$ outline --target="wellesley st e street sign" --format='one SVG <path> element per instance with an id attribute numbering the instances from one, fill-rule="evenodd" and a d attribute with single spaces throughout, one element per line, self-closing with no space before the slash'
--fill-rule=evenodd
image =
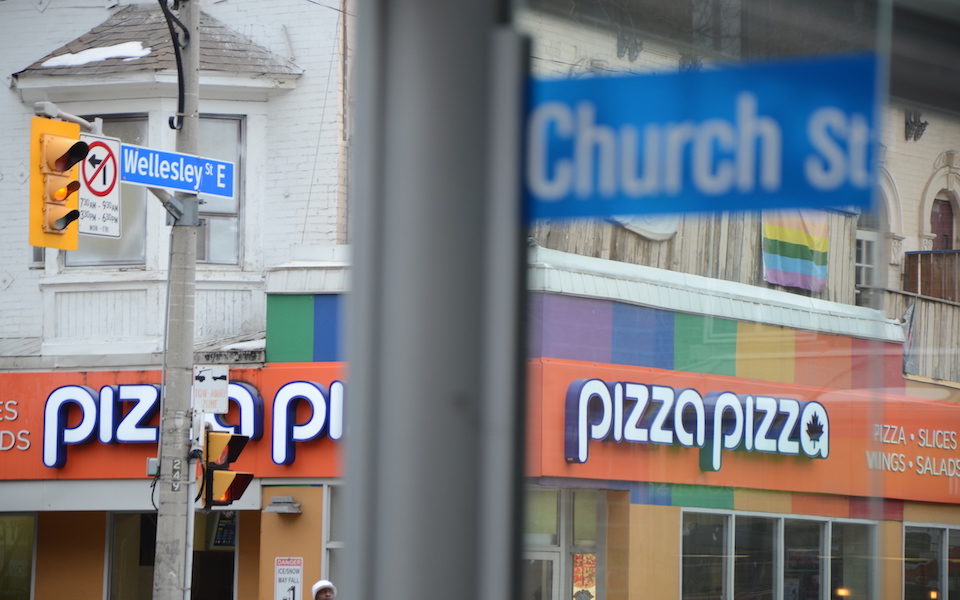
<path id="1" fill-rule="evenodd" d="M 231 198 L 235 197 L 235 165 L 231 162 L 185 154 L 158 150 L 134 145 L 123 144 L 120 153 L 120 176 L 123 183 L 149 187 L 163 188 L 174 191 Z"/>

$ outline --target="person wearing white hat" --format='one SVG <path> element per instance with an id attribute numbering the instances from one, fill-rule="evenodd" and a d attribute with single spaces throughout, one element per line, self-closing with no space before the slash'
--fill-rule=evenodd
<path id="1" fill-rule="evenodd" d="M 332 600 L 336 598 L 337 592 L 336 586 L 330 581 L 325 579 L 321 579 L 314 583 L 311 590 L 313 600 Z"/>

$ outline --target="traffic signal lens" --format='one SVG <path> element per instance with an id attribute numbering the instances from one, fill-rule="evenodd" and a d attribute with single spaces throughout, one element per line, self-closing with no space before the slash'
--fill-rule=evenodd
<path id="1" fill-rule="evenodd" d="M 212 493 L 212 505 L 227 505 L 239 499 L 253 478 L 253 474 L 223 470 L 213 470 L 211 479 Z"/>
<path id="2" fill-rule="evenodd" d="M 57 231 L 63 231 L 71 223 L 79 219 L 80 213 L 77 209 L 72 210 L 65 207 L 61 209 L 47 209 L 50 220 L 50 228 Z"/>
<path id="3" fill-rule="evenodd" d="M 52 199 L 59 202 L 63 202 L 72 194 L 80 189 L 80 184 L 76 181 L 71 181 L 65 186 L 54 186 L 55 188 L 51 194 Z"/>
<path id="4" fill-rule="evenodd" d="M 66 171 L 85 158 L 90 150 L 87 143 L 77 140 L 54 135 L 44 135 L 42 139 L 47 166 L 50 170 L 59 172 Z"/>
<path id="5" fill-rule="evenodd" d="M 245 436 L 241 436 L 223 432 L 208 432 L 204 450 L 206 463 L 217 467 L 227 465 L 235 461 L 245 446 L 249 438 Z"/>

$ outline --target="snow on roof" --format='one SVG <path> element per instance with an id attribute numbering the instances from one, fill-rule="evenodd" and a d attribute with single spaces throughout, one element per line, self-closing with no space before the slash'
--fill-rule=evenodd
<path id="1" fill-rule="evenodd" d="M 60 67 L 77 66 L 113 58 L 122 58 L 127 60 L 144 57 L 150 53 L 151 47 L 144 48 L 142 42 L 126 42 L 110 46 L 86 49 L 77 53 L 68 53 L 53 57 L 44 61 L 40 66 L 47 67 Z"/>
<path id="2" fill-rule="evenodd" d="M 157 6 L 129 5 L 117 10 L 105 21 L 72 41 L 41 58 L 13 76 L 16 80 L 21 77 L 42 76 L 112 75 L 148 70 L 160 71 L 176 69 L 175 55 L 168 27 L 162 13 Z M 245 37 L 206 13 L 201 12 L 199 28 L 200 70 L 204 72 L 225 72 L 235 75 L 246 75 L 255 77 L 296 78 L 304 72 L 296 64 Z"/>

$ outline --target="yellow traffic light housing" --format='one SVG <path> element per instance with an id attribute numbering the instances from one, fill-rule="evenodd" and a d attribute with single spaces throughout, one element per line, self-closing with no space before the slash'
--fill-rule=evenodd
<path id="1" fill-rule="evenodd" d="M 229 469 L 230 464 L 236 461 L 248 441 L 249 437 L 229 433 L 206 431 L 203 453 L 203 506 L 208 509 L 214 506 L 227 506 L 239 499 L 253 478 L 253 473 L 236 472 Z"/>
<path id="2" fill-rule="evenodd" d="M 78 226 L 69 226 L 79 218 L 78 193 L 80 186 L 77 164 L 87 156 L 89 149 L 87 144 L 79 140 L 80 128 L 78 124 L 37 117 L 33 117 L 31 125 L 29 224 L 29 243 L 34 246 L 73 250 L 78 248 Z"/>

